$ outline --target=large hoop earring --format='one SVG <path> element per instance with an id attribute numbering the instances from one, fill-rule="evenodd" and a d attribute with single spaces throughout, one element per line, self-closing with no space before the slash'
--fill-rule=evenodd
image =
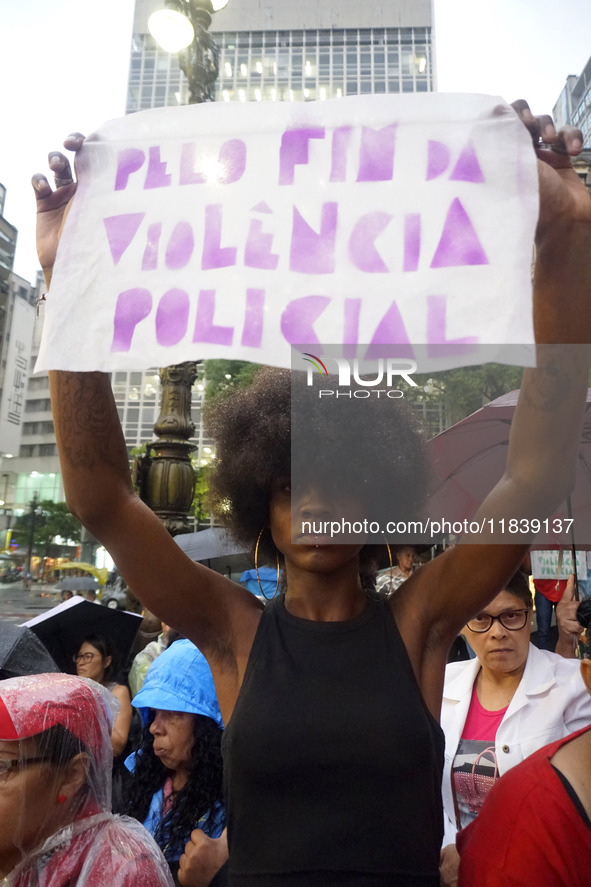
<path id="1" fill-rule="evenodd" d="M 393 588 L 393 560 L 390 545 L 385 541 L 385 545 L 387 549 L 389 561 L 389 583 L 387 592 L 384 593 L 380 588 L 379 592 L 375 586 L 375 579 L 373 589 L 363 586 L 364 593 L 368 599 L 376 601 L 381 601 L 387 598 L 392 594 Z"/>
<path id="2" fill-rule="evenodd" d="M 392 595 L 393 575 L 393 562 L 391 549 L 389 543 L 385 542 L 386 546 L 389 560 L 389 572 L 390 576 L 388 590 L 388 597 Z"/>
<path id="3" fill-rule="evenodd" d="M 258 553 L 261 539 L 265 529 L 264 526 L 259 533 L 257 538 L 254 555 L 254 561 L 257 580 L 261 594 L 268 602 L 277 596 L 280 582 L 280 568 L 278 554 L 276 548 L 276 561 L 277 583 L 274 592 L 270 597 L 265 594 L 260 579 L 258 565 Z"/>

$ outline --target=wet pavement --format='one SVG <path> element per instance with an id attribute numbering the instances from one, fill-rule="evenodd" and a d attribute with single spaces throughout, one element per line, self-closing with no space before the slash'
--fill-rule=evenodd
<path id="1" fill-rule="evenodd" d="M 55 590 L 55 586 L 41 583 L 33 583 L 29 589 L 25 589 L 23 581 L 6 584 L 0 583 L 0 620 L 12 622 L 19 624 L 47 610 L 61 602 L 60 592 Z"/>

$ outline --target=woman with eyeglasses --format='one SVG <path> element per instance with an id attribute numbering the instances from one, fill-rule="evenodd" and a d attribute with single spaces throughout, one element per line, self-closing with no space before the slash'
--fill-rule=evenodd
<path id="1" fill-rule="evenodd" d="M 455 846 L 455 833 L 475 819 L 496 780 L 539 748 L 591 724 L 591 701 L 581 677 L 578 660 L 541 650 L 530 643 L 532 616 L 532 597 L 526 578 L 518 571 L 486 608 L 467 623 L 463 633 L 476 655 L 475 659 L 449 664 L 446 670 L 441 719 L 445 737 L 445 761 L 442 787 L 445 817 L 445 834 L 442 855 L 442 885 L 456 885 L 459 859 Z"/>
<path id="2" fill-rule="evenodd" d="M 116 705 L 112 695 L 95 682 L 70 675 L 54 673 L 8 679 L 0 682 L 0 883 L 6 887 L 172 887 L 173 883 L 164 857 L 152 838 L 141 825 L 131 818 L 111 814 L 111 752 L 110 736 Z"/>
<path id="3" fill-rule="evenodd" d="M 111 740 L 114 758 L 123 753 L 128 740 L 132 715 L 131 702 L 129 690 L 125 685 L 115 682 L 113 678 L 115 671 L 115 653 L 107 639 L 102 636 L 93 634 L 87 636 L 74 656 L 74 660 L 77 675 L 92 679 L 112 692 L 119 703 L 119 712 L 113 725 Z"/>
<path id="4" fill-rule="evenodd" d="M 463 887 L 529 887 L 536 884 L 545 887 L 588 887 L 591 852 L 591 786 L 589 780 L 591 769 L 591 725 L 569 736 L 549 743 L 516 767 L 493 788 L 481 813 L 472 824 L 458 835 L 458 843 L 461 853 L 459 884 Z M 577 619 L 588 632 L 591 627 L 591 601 L 585 600 L 578 606 Z M 588 691 L 591 695 L 591 659 L 581 659 L 579 670 Z"/>

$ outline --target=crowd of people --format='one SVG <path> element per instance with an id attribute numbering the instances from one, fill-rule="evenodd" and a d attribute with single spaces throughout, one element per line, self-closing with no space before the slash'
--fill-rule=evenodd
<path id="1" fill-rule="evenodd" d="M 88 635 L 73 658 L 77 675 L 45 674 L 0 680 L 0 812 L 7 817 L 0 831 L 0 874 L 6 887 L 94 887 L 101 882 L 130 887 L 135 884 L 199 887 L 231 885 L 223 783 L 222 741 L 224 725 L 210 668 L 197 646 L 163 628 L 158 645 L 137 654 L 131 667 L 143 672 L 146 656 L 150 661 L 131 703 L 142 727 L 133 739 L 117 724 L 130 703 L 127 681 L 113 682 L 116 654 L 104 637 Z M 591 622 L 587 607 L 573 632 L 570 606 L 557 621 L 563 656 L 530 644 L 533 603 L 527 575 L 518 570 L 493 600 L 462 628 L 473 657 L 446 665 L 441 717 L 446 749 L 442 786 L 444 829 L 439 875 L 441 887 L 467 885 L 586 884 L 583 862 L 591 841 L 591 823 L 586 776 L 591 758 L 591 667 L 573 657 L 573 641 Z M 123 747 L 131 753 L 125 758 L 127 779 L 120 785 L 115 765 Z M 277 786 L 274 759 L 263 790 L 271 795 Z M 577 854 L 563 852 L 571 835 L 576 836 Z M 116 852 L 104 853 L 110 842 L 116 842 Z M 383 592 L 384 602 L 399 591 Z M 328 874 L 316 883 L 333 883 Z M 552 881 L 545 868 L 553 866 Z"/>
<path id="2" fill-rule="evenodd" d="M 376 594 L 377 547 L 304 534 L 303 522 L 364 512 L 379 488 L 403 515 L 420 507 L 428 473 L 421 436 L 405 409 L 385 409 L 382 399 L 336 399 L 310 416 L 304 461 L 309 473 L 293 490 L 290 481 L 292 403 L 306 394 L 296 374 L 266 367 L 251 384 L 210 406 L 206 423 L 217 448 L 209 483 L 212 507 L 234 537 L 282 572 L 277 594 L 269 603 L 186 557 L 131 488 L 127 452 L 107 375 L 54 371 L 50 376 L 54 421 L 68 506 L 108 549 L 132 590 L 147 608 L 184 636 L 157 654 L 132 702 L 109 671 L 111 654 L 98 637 L 88 637 L 75 655 L 78 676 L 46 675 L 0 681 L 0 804 L 6 814 L 0 817 L 0 873 L 11 887 L 92 887 L 96 884 L 228 884 L 232 887 L 336 885 L 355 887 L 560 886 L 586 884 L 591 835 L 589 667 L 573 658 L 572 642 L 553 654 L 530 647 L 531 592 L 518 572 L 532 539 L 519 533 L 498 542 L 470 536 L 414 570 L 415 553 L 400 552 L 398 575 Z M 549 515 L 570 493 L 589 373 L 591 330 L 591 198 L 570 163 L 583 147 L 579 130 L 555 130 L 550 118 L 535 118 L 523 101 L 513 106 L 531 136 L 538 163 L 540 199 L 534 278 L 534 321 L 539 367 L 525 370 L 502 479 L 479 508 L 479 521 Z M 76 187 L 66 155 L 49 155 L 57 187 L 36 175 L 39 257 L 49 285 L 63 221 Z M 130 757 L 120 813 L 111 812 L 112 759 L 129 743 L 129 710 L 139 710 L 143 732 Z M 359 428 L 349 466 L 370 466 L 357 485 L 336 483 L 333 462 L 343 424 Z M 462 632 L 475 656 L 447 665 L 449 649 Z M 84 139 L 75 134 L 64 144 L 77 155 Z"/>

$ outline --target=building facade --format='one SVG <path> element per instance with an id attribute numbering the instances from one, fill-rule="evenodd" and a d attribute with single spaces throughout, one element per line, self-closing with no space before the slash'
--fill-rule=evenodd
<path id="1" fill-rule="evenodd" d="M 580 75 L 569 75 L 553 109 L 553 117 L 558 128 L 567 125 L 576 126 L 582 130 L 584 139 L 584 148 L 580 155 L 573 160 L 573 165 L 579 176 L 591 193 L 591 56 Z"/>
<path id="2" fill-rule="evenodd" d="M 577 127 L 582 130 L 584 139 L 584 147 L 591 150 L 591 56 L 580 75 L 569 75 L 562 91 L 553 109 L 553 116 L 558 126 L 571 125 Z"/>
<path id="3" fill-rule="evenodd" d="M 14 514 L 18 512 L 18 457 L 21 450 L 27 424 L 28 409 L 27 394 L 32 381 L 31 373 L 33 365 L 33 344 L 37 288 L 12 271 L 18 231 L 4 216 L 6 189 L 0 183 L 0 532 L 8 527 Z M 55 448 L 52 423 L 50 433 Z"/>
<path id="4" fill-rule="evenodd" d="M 36 492 L 39 499 L 64 500 L 49 395 L 49 382 L 47 374 L 33 375 L 40 342 L 42 318 L 37 317 L 36 302 L 44 287 L 42 272 L 39 272 L 34 286 L 14 274 L 10 282 L 12 313 L 9 326 L 9 334 L 3 361 L 3 395 L 0 404 L 0 471 L 2 475 L 2 488 L 0 496 L 16 516 L 27 508 Z M 18 419 L 18 437 L 14 437 L 14 427 Z"/>
<path id="5" fill-rule="evenodd" d="M 5 344 L 8 338 L 10 323 L 12 303 L 10 288 L 10 281 L 13 271 L 14 258 L 17 240 L 17 229 L 4 217 L 4 211 L 6 196 L 6 188 L 0 182 L 0 393 L 2 389 L 5 361 Z M 2 445 L 0 440 L 0 451 L 2 451 Z"/>

